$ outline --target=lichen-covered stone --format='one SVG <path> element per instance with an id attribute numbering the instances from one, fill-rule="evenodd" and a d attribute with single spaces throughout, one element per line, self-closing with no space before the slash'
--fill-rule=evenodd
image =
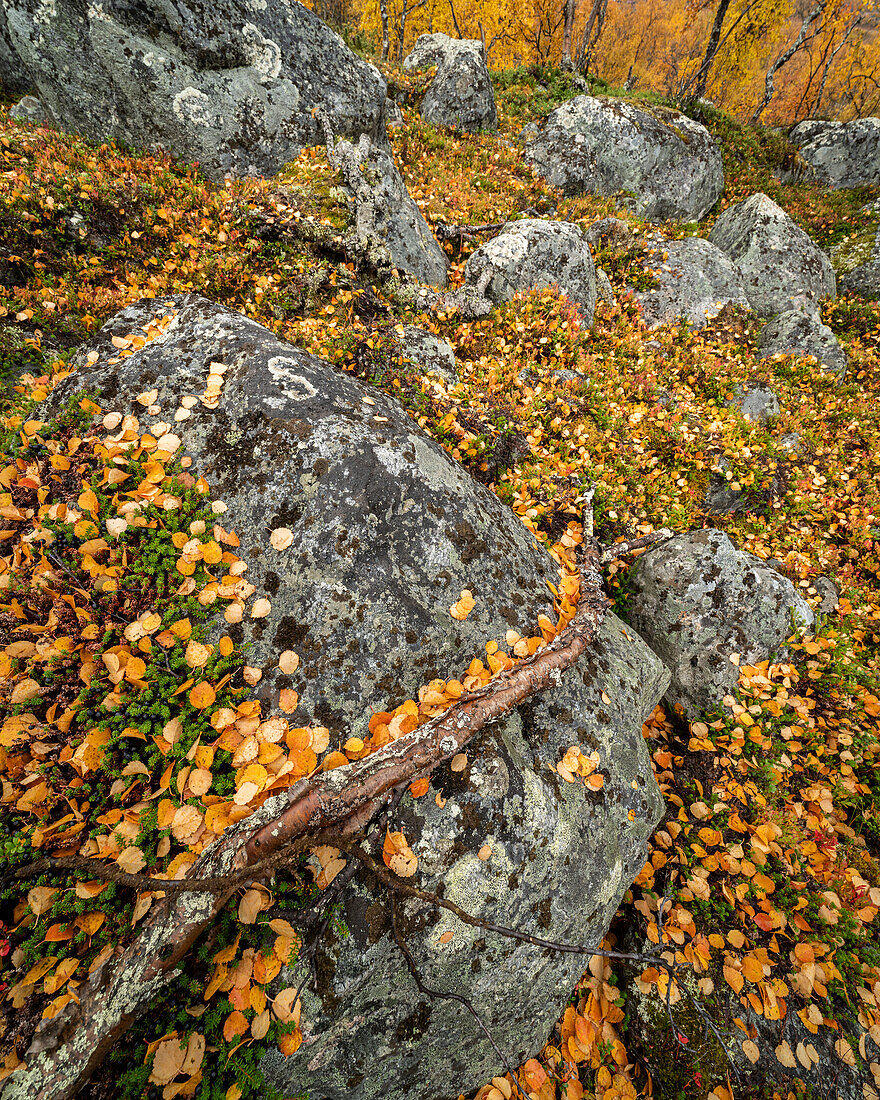
<path id="1" fill-rule="evenodd" d="M 836 297 L 835 276 L 829 259 L 800 227 L 775 203 L 762 193 L 755 193 L 747 199 L 730 207 L 721 214 L 709 235 L 709 241 L 727 253 L 741 274 L 746 295 L 753 309 L 762 316 L 771 316 L 793 308 L 816 308 L 822 299 Z"/>
<path id="2" fill-rule="evenodd" d="M 569 193 L 584 192 L 622 197 L 634 212 L 651 221 L 696 221 L 703 218 L 721 195 L 724 185 L 722 157 L 716 142 L 702 125 L 673 109 L 639 107 L 621 100 L 583 95 L 566 102 L 549 114 L 543 131 L 526 144 L 525 156 L 551 184 Z"/>
<path id="3" fill-rule="evenodd" d="M 791 310 L 778 315 L 761 330 L 758 340 L 758 348 L 763 356 L 768 357 L 776 354 L 795 355 L 811 355 L 817 359 L 822 370 L 835 375 L 842 381 L 847 369 L 847 357 L 830 328 L 822 323 L 821 319 L 816 311 Z"/>
<path id="4" fill-rule="evenodd" d="M 742 665 L 758 662 L 779 651 L 795 628 L 793 621 L 809 627 L 814 621 L 813 612 L 791 582 L 753 555 L 736 550 L 726 533 L 708 528 L 677 536 L 640 557 L 631 573 L 632 593 L 628 611 L 632 623 L 672 672 L 672 682 L 666 697 L 670 705 L 690 716 L 715 708 L 737 685 L 738 669 L 729 659 L 735 653 Z"/>
<path id="5" fill-rule="evenodd" d="M 20 58 L 12 45 L 6 21 L 5 5 L 0 5 L 0 85 L 5 95 L 17 95 L 28 91 L 32 86 L 31 81 L 27 74 Z"/>
<path id="6" fill-rule="evenodd" d="M 421 116 L 426 122 L 449 126 L 465 132 L 496 129 L 497 119 L 494 91 L 486 62 L 485 52 L 479 40 L 454 39 L 442 33 L 423 34 L 418 38 L 412 51 L 404 60 L 403 69 L 407 71 L 437 66 L 437 72 L 424 97 L 421 108 Z"/>
<path id="7" fill-rule="evenodd" d="M 788 139 L 799 148 L 801 157 L 810 165 L 816 178 L 823 186 L 831 188 L 849 188 L 863 185 L 880 184 L 880 118 L 866 117 L 845 123 L 821 120 L 806 120 L 794 127 Z"/>
<path id="8" fill-rule="evenodd" d="M 465 285 L 480 288 L 490 302 L 498 304 L 509 300 L 517 293 L 557 284 L 561 293 L 580 306 L 586 323 L 592 324 L 597 291 L 596 271 L 590 248 L 582 231 L 570 223 L 538 219 L 524 219 L 507 223 L 498 235 L 486 242 L 469 257 L 465 270 Z"/>
<path id="9" fill-rule="evenodd" d="M 474 915 L 544 938 L 596 944 L 614 913 L 617 900 L 638 869 L 659 808 L 641 758 L 637 721 L 669 680 L 635 634 L 611 616 L 588 659 L 564 677 L 560 687 L 534 698 L 468 748 L 468 766 L 459 774 L 445 767 L 435 774 L 430 795 L 403 803 L 399 823 L 420 859 L 419 885 L 431 890 L 441 886 L 445 897 Z M 347 892 L 341 916 L 351 934 L 318 950 L 319 989 L 304 997 L 304 1040 L 298 1056 L 288 1059 L 271 1050 L 262 1062 L 265 1073 L 287 1097 L 303 1092 L 330 1100 L 442 1100 L 473 1089 L 503 1068 L 464 1005 L 420 995 L 390 934 L 387 894 L 373 881 Z M 584 967 L 584 957 L 566 957 L 466 926 L 450 914 L 411 899 L 398 905 L 399 924 L 427 986 L 468 997 L 514 1065 L 539 1052 Z M 598 799 L 549 770 L 573 743 L 597 752 L 608 772 Z M 301 980 L 305 972 L 299 967 L 284 978 L 287 985 Z M 492 849 L 488 859 L 479 858 L 484 845 Z"/>
<path id="10" fill-rule="evenodd" d="M 385 81 L 376 68 L 360 60 L 316 15 L 295 0 L 188 0 L 187 5 L 148 0 L 4 0 L 9 41 L 57 126 L 100 141 L 112 136 L 140 148 L 162 147 L 187 161 L 198 161 L 206 176 L 222 178 L 225 173 L 271 175 L 306 146 L 324 142 L 316 108 L 326 111 L 336 134 L 357 138 L 362 133 L 384 140 Z"/>
<path id="11" fill-rule="evenodd" d="M 178 429 L 194 473 L 207 477 L 212 499 L 224 501 L 223 525 L 238 532 L 247 578 L 272 601 L 269 616 L 224 629 L 251 643 L 248 662 L 264 672 L 255 690 L 271 712 L 284 686 L 302 695 L 292 723 L 323 722 L 335 736 L 364 735 L 372 711 L 395 707 L 433 677 L 461 675 L 489 638 L 503 641 L 506 630 L 534 631 L 538 613 L 551 611 L 547 582 L 558 579 L 555 563 L 518 519 L 413 423 L 397 402 L 277 338 L 257 323 L 197 296 L 140 302 L 120 312 L 76 354 L 76 370 L 51 396 L 53 410 L 83 387 L 95 395 L 104 413 L 114 409 L 152 423 L 135 396 L 155 387 L 161 417 L 171 420 L 182 396 L 202 393 L 211 362 L 226 364 L 222 397 L 215 411 L 198 404 Z M 432 795 L 402 801 L 398 821 L 420 858 L 419 886 L 436 887 L 474 914 L 550 939 L 597 943 L 645 857 L 645 846 L 662 808 L 640 727 L 670 681 L 667 672 L 635 632 L 610 615 L 591 649 L 553 688 L 531 699 L 468 746 L 465 771 L 438 770 Z M 291 1058 L 267 1054 L 263 1070 L 284 1094 L 355 1100 L 435 1100 L 469 1090 L 503 1068 L 462 1005 L 419 995 L 389 935 L 387 898 L 369 878 L 343 896 L 348 938 L 329 938 L 318 952 L 318 992 L 305 994 L 302 1048 Z M 427 906 L 407 902 L 400 907 L 400 925 L 428 983 L 468 996 L 515 1063 L 539 1050 L 585 965 L 585 957 L 561 955 L 471 929 Z M 600 792 L 566 782 L 552 769 L 572 744 L 597 754 L 606 783 Z M 178 313 L 163 335 L 121 361 L 112 342 L 173 309 Z M 467 621 L 457 622 L 447 611 L 465 587 L 478 601 Z M 277 666 L 279 652 L 291 647 L 303 660 L 295 675 L 284 675 Z M 279 552 L 269 535 L 280 526 L 290 529 L 294 542 Z"/>
<path id="12" fill-rule="evenodd" d="M 426 330 L 411 325 L 405 327 L 400 339 L 403 353 L 409 360 L 418 364 L 425 374 L 436 373 L 449 385 L 455 385 L 458 381 L 457 367 L 454 350 L 448 342 Z"/>
<path id="13" fill-rule="evenodd" d="M 830 258 L 838 277 L 838 286 L 842 292 L 851 292 L 861 297 L 871 299 L 880 297 L 880 231 L 872 228 L 856 233 L 850 238 L 836 245 L 830 252 Z"/>
<path id="14" fill-rule="evenodd" d="M 635 294 L 641 306 L 643 316 L 650 329 L 684 320 L 694 327 L 702 327 L 726 306 L 737 306 L 748 309 L 750 305 L 745 294 L 741 275 L 727 255 L 707 240 L 689 237 L 679 240 L 650 239 L 656 253 L 646 259 L 645 266 L 653 275 L 658 286 Z"/>
<path id="15" fill-rule="evenodd" d="M 47 118 L 47 113 L 41 102 L 35 96 L 26 95 L 9 109 L 9 118 L 16 121 L 23 121 L 33 123 L 43 122 Z"/>
<path id="16" fill-rule="evenodd" d="M 356 237 L 367 246 L 374 244 L 385 247 L 394 266 L 413 275 L 423 283 L 443 288 L 447 281 L 447 259 L 412 197 L 389 152 L 379 147 L 366 135 L 362 135 L 357 144 L 341 141 L 335 146 L 334 159 L 342 165 L 347 187 L 354 209 L 353 224 Z"/>
<path id="17" fill-rule="evenodd" d="M 738 409 L 745 419 L 759 423 L 763 423 L 779 414 L 780 408 L 778 397 L 770 387 L 763 383 L 749 385 L 745 387 L 737 387 L 733 396 L 725 402 L 727 407 Z"/>

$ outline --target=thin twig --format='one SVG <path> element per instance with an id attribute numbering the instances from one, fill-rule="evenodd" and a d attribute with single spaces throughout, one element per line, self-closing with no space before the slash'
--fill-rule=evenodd
<path id="1" fill-rule="evenodd" d="M 474 1018 L 515 1083 L 516 1088 L 524 1100 L 529 1100 L 521 1086 L 515 1072 L 508 1058 L 498 1045 L 487 1026 L 471 1002 L 461 994 L 440 990 L 427 986 L 422 979 L 414 958 L 399 930 L 397 923 L 396 909 L 397 899 L 396 893 L 393 888 L 390 893 L 391 919 L 393 937 L 405 960 L 409 970 L 420 992 L 434 998 L 455 1001 L 465 1007 Z"/>

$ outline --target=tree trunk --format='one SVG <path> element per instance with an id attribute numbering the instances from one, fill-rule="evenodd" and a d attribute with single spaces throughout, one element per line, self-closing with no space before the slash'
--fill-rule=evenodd
<path id="1" fill-rule="evenodd" d="M 563 68 L 570 68 L 572 63 L 571 52 L 573 29 L 576 13 L 577 0 L 565 0 L 563 41 L 562 48 L 562 57 L 561 59 Z"/>
<path id="2" fill-rule="evenodd" d="M 379 7 L 382 31 L 382 35 L 381 58 L 383 61 L 387 60 L 389 49 L 389 25 L 387 5 L 387 0 L 379 0 Z"/>
<path id="3" fill-rule="evenodd" d="M 763 97 L 750 120 L 751 125 L 757 124 L 763 112 L 769 104 L 775 93 L 774 78 L 776 73 L 802 49 L 820 33 L 821 28 L 816 29 L 812 34 L 808 34 L 809 29 L 825 9 L 827 0 L 820 0 L 820 2 L 804 19 L 798 35 L 794 42 L 784 51 L 777 58 L 768 70 L 765 79 L 765 87 Z"/>
<path id="4" fill-rule="evenodd" d="M 699 99 L 705 96 L 708 75 L 719 47 L 722 28 L 731 0 L 719 0 L 703 61 L 697 75 L 694 88 L 694 98 Z"/>

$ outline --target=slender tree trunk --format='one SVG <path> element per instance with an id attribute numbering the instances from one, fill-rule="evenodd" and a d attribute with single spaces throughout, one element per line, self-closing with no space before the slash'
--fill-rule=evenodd
<path id="1" fill-rule="evenodd" d="M 730 5 L 731 0 L 719 0 L 703 61 L 697 75 L 694 87 L 694 98 L 699 99 L 705 96 L 708 75 L 716 55 L 718 51 L 723 23 Z"/>
<path id="2" fill-rule="evenodd" d="M 793 58 L 799 51 L 807 46 L 820 32 L 822 28 L 817 28 L 813 33 L 808 34 L 809 29 L 825 9 L 827 0 L 820 0 L 816 7 L 804 18 L 798 35 L 793 43 L 784 51 L 780 54 L 768 70 L 765 79 L 765 87 L 763 97 L 750 120 L 751 124 L 756 124 L 769 104 L 775 93 L 774 78 L 777 72 Z"/>
<path id="3" fill-rule="evenodd" d="M 562 50 L 562 65 L 564 68 L 571 67 L 572 61 L 571 53 L 573 28 L 576 14 L 577 0 L 565 0 L 564 19 L 564 26 Z"/>
<path id="4" fill-rule="evenodd" d="M 379 0 L 379 7 L 382 31 L 382 44 L 381 57 L 383 61 L 387 60 L 389 49 L 389 23 L 387 5 L 387 0 Z"/>
<path id="5" fill-rule="evenodd" d="M 851 35 L 861 23 L 861 15 L 859 13 L 847 29 L 839 44 L 833 49 L 824 69 L 819 88 L 814 113 L 818 114 L 821 109 L 821 105 L 830 68 L 837 54 L 843 47 L 849 39 Z"/>

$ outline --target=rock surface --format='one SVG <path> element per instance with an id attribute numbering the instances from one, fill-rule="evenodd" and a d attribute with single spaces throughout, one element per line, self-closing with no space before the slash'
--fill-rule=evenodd
<path id="1" fill-rule="evenodd" d="M 498 235 L 486 242 L 469 257 L 465 270 L 465 284 L 480 290 L 490 302 L 497 304 L 508 301 L 517 293 L 557 284 L 561 293 L 580 306 L 586 323 L 592 324 L 597 292 L 597 277 L 592 255 L 584 234 L 575 226 L 568 223 L 538 219 L 524 219 L 507 223 Z"/>
<path id="2" fill-rule="evenodd" d="M 738 387 L 734 397 L 725 402 L 727 407 L 739 409 L 745 419 L 753 422 L 762 423 L 779 414 L 780 408 L 778 397 L 768 385 L 762 383 L 743 389 Z"/>
<path id="3" fill-rule="evenodd" d="M 742 665 L 758 662 L 779 650 L 793 631 L 792 614 L 807 627 L 814 622 L 813 612 L 789 580 L 752 555 L 736 550 L 726 534 L 709 528 L 676 537 L 640 557 L 631 573 L 633 592 L 628 610 L 632 623 L 672 672 L 672 683 L 666 697 L 670 705 L 691 717 L 719 705 L 723 696 L 735 689 L 739 670 L 728 659 L 738 653 Z"/>
<path id="4" fill-rule="evenodd" d="M 314 13 L 293 0 L 267 4 L 262 0 L 189 0 L 186 5 L 153 0 L 95 0 L 87 5 L 76 0 L 7 0 L 4 4 L 10 41 L 45 106 L 58 126 L 100 141 L 112 136 L 140 148 L 161 146 L 187 161 L 198 161 L 205 174 L 218 180 L 226 173 L 271 175 L 307 145 L 323 143 L 323 133 L 313 108 L 326 110 L 336 133 L 356 138 L 362 133 L 384 140 L 385 81 L 374 67 L 360 60 Z"/>
<path id="5" fill-rule="evenodd" d="M 458 381 L 456 361 L 454 350 L 447 341 L 426 330 L 413 326 L 405 326 L 400 340 L 405 357 L 419 365 L 425 374 L 436 373 L 449 385 L 455 385 Z"/>
<path id="6" fill-rule="evenodd" d="M 55 408 L 86 386 L 103 408 L 148 418 L 135 395 L 154 387 L 160 416 L 171 420 L 182 395 L 203 393 L 210 362 L 226 364 L 222 397 L 214 411 L 197 404 L 179 431 L 193 468 L 227 506 L 223 524 L 238 532 L 256 597 L 269 596 L 270 614 L 224 629 L 252 643 L 248 661 L 264 671 L 256 690 L 270 712 L 282 687 L 295 687 L 302 697 L 291 723 L 322 722 L 334 736 L 365 735 L 370 712 L 396 705 L 436 676 L 461 675 L 489 638 L 502 639 L 510 627 L 532 633 L 539 612 L 551 609 L 546 581 L 558 579 L 555 564 L 518 519 L 416 426 L 397 402 L 279 339 L 251 320 L 196 296 L 138 303 L 117 314 L 77 355 L 77 371 L 51 395 Z M 441 769 L 432 782 L 447 801 L 406 796 L 398 812 L 401 827 L 420 858 L 419 884 L 431 890 L 443 878 L 446 895 L 475 913 L 544 937 L 591 942 L 600 940 L 624 892 L 645 860 L 645 845 L 662 808 L 640 726 L 668 685 L 668 673 L 639 637 L 610 615 L 589 653 L 552 688 L 473 740 L 464 772 Z M 470 1015 L 459 1004 L 421 996 L 389 936 L 387 900 L 370 880 L 343 895 L 348 938 L 328 938 L 318 955 L 319 989 L 304 998 L 302 1049 L 290 1058 L 267 1054 L 263 1069 L 284 1094 L 352 1100 L 437 1100 L 480 1084 L 502 1068 Z M 409 900 L 400 906 L 399 922 L 428 984 L 469 996 L 501 1045 L 517 1063 L 540 1049 L 585 964 L 583 957 L 558 955 L 469 928 Z M 550 770 L 573 744 L 598 753 L 605 787 L 594 793 Z M 163 335 L 120 362 L 112 340 L 176 310 Z M 469 586 L 478 605 L 464 623 L 452 619 L 447 608 Z M 285 675 L 277 668 L 278 652 L 293 647 L 303 658 L 297 674 Z M 272 548 L 270 531 L 288 527 L 294 540 L 285 551 Z"/>
<path id="7" fill-rule="evenodd" d="M 626 203 L 635 213 L 649 220 L 699 221 L 706 215 L 724 190 L 722 156 L 713 138 L 701 124 L 670 108 L 640 108 L 624 101 L 584 95 L 564 103 L 548 116 L 544 130 L 525 145 L 525 156 L 551 184 L 569 193 L 586 192 L 612 196 L 627 192 Z"/>
<path id="8" fill-rule="evenodd" d="M 717 220 L 709 236 L 709 241 L 727 253 L 742 275 L 746 295 L 753 309 L 764 317 L 795 308 L 815 308 L 822 299 L 836 296 L 835 276 L 829 259 L 777 204 L 762 193 L 755 193 L 747 199 L 725 210 Z"/>
<path id="9" fill-rule="evenodd" d="M 797 355 L 812 355 L 817 359 L 822 370 L 834 374 L 842 381 L 847 369 L 847 357 L 830 328 L 823 324 L 817 312 L 792 309 L 779 315 L 761 329 L 758 340 L 758 349 L 765 358 L 776 354 Z"/>
<path id="10" fill-rule="evenodd" d="M 430 285 L 444 287 L 447 281 L 447 259 L 415 202 L 410 195 L 390 153 L 374 144 L 367 135 L 362 135 L 356 146 L 344 140 L 336 144 L 333 158 L 340 164 L 354 208 L 354 232 L 362 243 L 379 245 L 386 248 L 394 265 Z"/>
<path id="11" fill-rule="evenodd" d="M 493 86 L 489 75 L 482 43 L 478 40 L 453 39 L 442 33 L 424 34 L 418 38 L 412 51 L 403 61 L 403 70 L 416 70 L 437 66 L 437 72 L 422 102 L 421 115 L 425 121 L 439 125 L 450 126 L 465 132 L 497 129 L 497 117 Z"/>
<path id="12" fill-rule="evenodd" d="M 18 121 L 37 123 L 43 122 L 47 117 L 47 113 L 40 100 L 33 96 L 27 95 L 9 109 L 9 118 Z"/>
<path id="13" fill-rule="evenodd" d="M 800 155 L 812 168 L 815 176 L 822 186 L 832 188 L 850 188 L 865 184 L 880 184 L 880 118 L 859 118 L 846 123 L 820 120 L 807 120 L 794 127 L 788 139 L 800 149 Z"/>
<path id="14" fill-rule="evenodd" d="M 841 291 L 848 291 L 865 298 L 880 298 L 880 230 L 870 229 L 857 234 L 851 239 L 840 243 L 831 250 L 830 257 L 838 278 L 838 285 Z"/>
<path id="15" fill-rule="evenodd" d="M 727 255 L 710 242 L 700 238 L 685 238 L 681 240 L 648 240 L 658 251 L 646 264 L 659 285 L 652 289 L 637 292 L 635 296 L 641 305 L 643 316 L 649 328 L 685 320 L 693 327 L 702 327 L 726 306 L 749 307 L 741 275 Z"/>
<path id="16" fill-rule="evenodd" d="M 6 20 L 5 5 L 1 5 L 0 10 L 0 86 L 6 95 L 16 95 L 28 91 L 32 85 L 21 61 L 11 42 Z"/>

